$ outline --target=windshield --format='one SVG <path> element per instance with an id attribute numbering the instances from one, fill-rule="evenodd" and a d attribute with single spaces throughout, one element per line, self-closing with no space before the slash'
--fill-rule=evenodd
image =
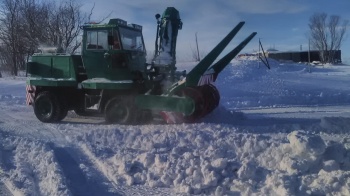
<path id="1" fill-rule="evenodd" d="M 128 29 L 120 27 L 120 34 L 122 45 L 124 50 L 129 50 L 144 51 L 144 47 L 143 43 L 142 34 L 141 32 Z"/>

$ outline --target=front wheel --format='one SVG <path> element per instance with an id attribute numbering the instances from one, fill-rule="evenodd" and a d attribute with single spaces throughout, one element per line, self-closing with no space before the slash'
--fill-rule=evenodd
<path id="1" fill-rule="evenodd" d="M 127 96 L 121 96 L 113 98 L 107 102 L 105 109 L 105 120 L 107 123 L 128 124 L 133 124 L 135 121 L 136 116 L 135 112 L 135 108 L 133 103 L 131 97 Z"/>
<path id="2" fill-rule="evenodd" d="M 34 105 L 34 112 L 37 118 L 41 121 L 46 123 L 58 121 L 57 120 L 62 117 L 62 115 L 59 100 L 58 102 L 57 96 L 47 91 L 46 91 L 39 93 L 35 100 Z"/>

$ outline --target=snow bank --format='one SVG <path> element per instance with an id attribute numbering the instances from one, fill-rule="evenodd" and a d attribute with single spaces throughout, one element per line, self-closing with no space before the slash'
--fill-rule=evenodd
<path id="1" fill-rule="evenodd" d="M 84 150 L 92 159 L 97 161 L 101 170 L 114 182 L 121 185 L 146 185 L 152 187 L 167 187 L 181 193 L 220 195 L 229 194 L 227 195 L 238 194 L 247 195 L 258 194 L 275 195 L 326 194 L 331 193 L 350 194 L 350 181 L 345 179 L 349 176 L 350 156 L 349 149 L 345 148 L 344 144 L 338 143 L 327 144 L 320 136 L 302 131 L 295 131 L 281 138 L 259 134 L 241 133 L 237 130 L 220 125 L 203 124 L 199 124 L 200 129 L 195 129 L 190 125 L 159 127 L 146 126 L 102 131 L 92 131 L 79 137 L 80 144 Z M 334 182 L 329 184 L 324 181 Z M 339 153 L 339 146 L 342 150 Z"/>
<path id="2" fill-rule="evenodd" d="M 311 67 L 305 64 L 289 63 L 281 63 L 272 59 L 267 59 L 270 63 L 271 69 L 267 69 L 263 63 L 255 57 L 235 58 L 228 67 L 219 75 L 216 83 L 221 95 L 221 102 L 226 108 L 237 109 L 251 107 L 278 107 L 286 105 L 322 105 L 350 103 L 350 93 L 348 88 L 344 89 L 342 82 L 348 82 L 348 77 L 346 74 L 350 67 L 346 66 L 339 67 L 335 66 L 323 67 Z M 333 77 L 337 77 L 336 81 Z"/>

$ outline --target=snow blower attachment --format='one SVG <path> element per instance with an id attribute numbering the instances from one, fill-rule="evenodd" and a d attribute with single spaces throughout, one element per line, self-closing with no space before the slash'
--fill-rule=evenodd
<path id="1" fill-rule="evenodd" d="M 211 112 L 219 105 L 220 95 L 214 83 L 218 75 L 230 62 L 249 42 L 256 34 L 255 32 L 250 35 L 236 47 L 218 61 L 214 62 L 245 23 L 241 21 L 222 41 L 187 74 L 176 70 L 176 44 L 178 32 L 182 27 L 182 22 L 178 11 L 172 7 L 168 7 L 161 16 L 156 14 L 157 30 L 155 46 L 155 54 L 151 63 L 146 63 L 146 52 L 142 35 L 142 26 L 134 24 L 129 24 L 125 21 L 120 19 L 111 19 L 108 24 L 85 24 L 83 28 L 82 55 L 54 54 L 33 54 L 32 61 L 27 63 L 27 72 L 31 75 L 27 80 L 27 104 L 33 105 L 35 114 L 41 122 L 57 122 L 65 118 L 69 110 L 74 110 L 76 114 L 83 116 L 100 115 L 105 117 L 106 122 L 122 124 L 146 123 L 155 115 L 161 116 L 167 123 L 195 122 Z"/>

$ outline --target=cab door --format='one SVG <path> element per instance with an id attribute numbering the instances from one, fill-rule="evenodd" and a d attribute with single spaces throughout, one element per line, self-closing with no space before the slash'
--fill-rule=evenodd
<path id="1" fill-rule="evenodd" d="M 110 59 L 112 69 L 120 69 L 121 72 L 123 68 L 124 69 L 127 68 L 129 63 L 129 60 L 127 51 L 122 50 L 122 44 L 120 40 L 120 35 L 119 37 L 118 31 L 114 30 L 113 29 L 111 41 L 110 39 L 109 42 L 109 43 L 112 47 L 111 56 L 111 61 Z M 113 43 L 110 43 L 111 42 Z"/>
<path id="2" fill-rule="evenodd" d="M 108 52 L 105 57 L 108 62 L 109 67 L 108 72 L 108 74 L 110 74 L 112 79 L 119 80 L 132 80 L 131 70 L 130 69 L 130 65 L 129 52 L 125 50 L 123 50 L 122 42 L 120 40 L 120 36 L 116 30 L 117 29 L 113 29 L 108 36 L 108 42 L 110 50 Z"/>
<path id="3" fill-rule="evenodd" d="M 108 43 L 108 30 L 98 29 L 91 29 L 84 31 L 84 38 L 85 38 L 83 46 L 83 62 L 89 79 L 90 78 L 106 78 L 106 77 L 105 73 L 108 68 L 108 63 L 105 59 L 105 53 L 108 52 L 109 48 Z"/>

